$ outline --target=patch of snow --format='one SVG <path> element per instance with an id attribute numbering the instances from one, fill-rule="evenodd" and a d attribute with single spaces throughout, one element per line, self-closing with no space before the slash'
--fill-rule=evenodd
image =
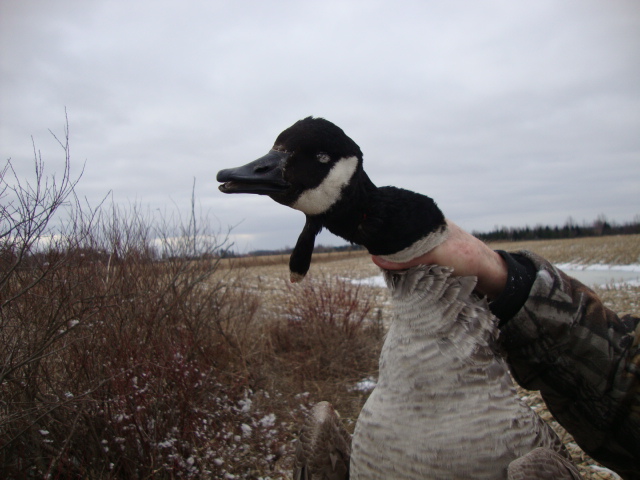
<path id="1" fill-rule="evenodd" d="M 242 399 L 237 403 L 239 404 L 241 408 L 241 412 L 246 413 L 248 413 L 251 409 L 252 404 L 252 400 L 249 398 L 244 398 L 246 399 Z"/>
<path id="2" fill-rule="evenodd" d="M 252 431 L 252 427 L 246 424 L 242 424 L 241 427 L 242 432 L 244 437 L 247 437 L 251 435 Z"/>
<path id="3" fill-rule="evenodd" d="M 271 414 L 265 415 L 261 420 L 260 418 L 259 422 L 263 427 L 272 427 L 275 425 L 276 417 L 274 413 L 269 413 Z"/>
<path id="4" fill-rule="evenodd" d="M 640 286 L 640 264 L 617 265 L 609 264 L 589 264 L 567 263 L 559 263 L 554 266 L 580 281 L 590 286 L 613 286 L 617 287 L 632 286 Z M 382 288 L 386 288 L 386 283 L 381 275 L 359 279 L 344 279 L 354 284 Z"/>
<path id="5" fill-rule="evenodd" d="M 609 264 L 587 264 L 565 263 L 554 264 L 559 269 L 565 271 L 565 270 L 574 271 L 612 271 L 610 270 L 629 272 L 636 272 L 640 273 L 640 264 L 617 265 Z"/>
<path id="6" fill-rule="evenodd" d="M 375 287 L 386 288 L 386 284 L 382 275 L 378 275 L 376 276 L 370 277 L 362 279 L 349 279 L 350 283 L 357 285 L 361 285 Z"/>
<path id="7" fill-rule="evenodd" d="M 640 286 L 640 264 L 617 265 L 607 264 L 588 264 L 566 263 L 560 263 L 555 265 L 555 267 L 585 284 L 592 287 L 597 286 L 603 287 L 610 286 L 620 287 L 629 286 Z"/>
<path id="8" fill-rule="evenodd" d="M 366 393 L 372 391 L 376 387 L 377 381 L 374 377 L 369 377 L 362 380 L 355 385 L 352 390 L 356 391 L 360 391 Z"/>
<path id="9" fill-rule="evenodd" d="M 177 440 L 173 438 L 162 442 L 160 442 L 156 445 L 161 448 L 169 448 L 173 446 L 173 445 Z"/>

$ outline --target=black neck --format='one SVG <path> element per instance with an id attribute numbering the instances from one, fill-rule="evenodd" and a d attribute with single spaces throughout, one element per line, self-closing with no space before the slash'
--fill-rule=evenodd
<path id="1" fill-rule="evenodd" d="M 364 171 L 359 168 L 340 200 L 325 213 L 317 216 L 307 216 L 307 221 L 290 259 L 292 278 L 302 278 L 309 268 L 315 237 L 323 227 L 352 243 L 364 246 L 373 255 L 391 255 L 402 251 L 435 232 L 442 231 L 446 225 L 444 216 L 435 203 L 430 197 L 395 187 L 376 187 Z"/>
<path id="2" fill-rule="evenodd" d="M 394 187 L 376 187 L 364 171 L 360 170 L 352 182 L 348 191 L 341 200 L 322 216 L 321 223 L 333 233 L 353 243 L 366 247 L 372 254 L 387 255 L 399 252 L 444 226 L 445 222 L 444 216 L 431 198 L 414 192 Z"/>
<path id="3" fill-rule="evenodd" d="M 364 242 L 364 239 L 359 230 L 362 223 L 368 215 L 371 207 L 371 200 L 377 196 L 379 190 L 364 171 L 359 169 L 356 173 L 348 189 L 345 189 L 343 196 L 330 210 L 321 216 L 321 223 L 334 234 L 339 236 L 352 243 L 367 246 Z"/>

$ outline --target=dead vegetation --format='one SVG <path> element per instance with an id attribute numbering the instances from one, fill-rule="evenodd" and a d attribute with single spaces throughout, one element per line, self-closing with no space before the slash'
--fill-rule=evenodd
<path id="1" fill-rule="evenodd" d="M 489 244 L 492 248 L 510 251 L 523 250 L 529 250 L 539 254 L 553 263 L 595 264 L 599 263 L 619 265 L 635 264 L 640 263 L 640 235 L 635 234 L 631 235 L 625 235 L 590 237 L 575 239 L 541 240 L 517 242 L 494 242 Z"/>
<path id="2" fill-rule="evenodd" d="M 290 254 L 285 254 L 275 253 L 270 255 L 250 256 L 231 258 L 225 258 L 220 261 L 220 268 L 228 268 L 230 269 L 241 268 L 264 267 L 268 266 L 288 264 Z M 315 264 L 332 262 L 339 260 L 356 257 L 360 257 L 367 252 L 361 249 L 354 248 L 342 251 L 314 253 L 313 259 Z"/>
<path id="3" fill-rule="evenodd" d="M 382 331 L 379 324 L 370 320 L 371 306 L 361 289 L 347 281 L 321 276 L 295 288 L 278 279 L 280 293 L 267 302 L 262 294 L 271 290 L 272 276 L 252 277 L 256 266 L 222 265 L 215 255 L 226 243 L 207 228 L 209 221 L 191 216 L 185 224 L 145 214 L 139 207 L 86 210 L 74 197 L 75 180 L 70 176 L 68 146 L 63 142 L 65 165 L 63 178 L 45 177 L 43 162 L 36 156 L 34 184 L 16 177 L 9 162 L 0 173 L 0 306 L 0 478 L 111 479 L 160 478 L 284 478 L 289 470 L 296 430 L 310 403 L 325 397 L 355 417 L 364 397 L 344 386 L 375 372 Z"/>

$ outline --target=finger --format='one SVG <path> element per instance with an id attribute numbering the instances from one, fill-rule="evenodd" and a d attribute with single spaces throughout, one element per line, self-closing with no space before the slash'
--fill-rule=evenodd
<path id="1" fill-rule="evenodd" d="M 386 260 L 379 256 L 372 255 L 372 260 L 375 264 L 381 268 L 388 270 L 396 270 L 408 268 L 411 265 L 408 263 L 397 263 Z"/>

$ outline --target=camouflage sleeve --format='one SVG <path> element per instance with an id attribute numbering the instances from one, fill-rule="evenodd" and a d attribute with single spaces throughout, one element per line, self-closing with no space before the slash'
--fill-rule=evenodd
<path id="1" fill-rule="evenodd" d="M 544 259 L 530 252 L 523 251 L 517 254 L 533 265 L 536 274 L 524 303 L 516 310 L 512 308 L 506 317 L 500 318 L 500 343 L 515 380 L 525 388 L 540 391 L 551 413 L 574 437 L 577 443 L 592 457 L 627 478 L 640 478 L 640 318 L 629 315 L 620 317 L 604 306 L 599 298 L 591 289 L 560 271 Z"/>

